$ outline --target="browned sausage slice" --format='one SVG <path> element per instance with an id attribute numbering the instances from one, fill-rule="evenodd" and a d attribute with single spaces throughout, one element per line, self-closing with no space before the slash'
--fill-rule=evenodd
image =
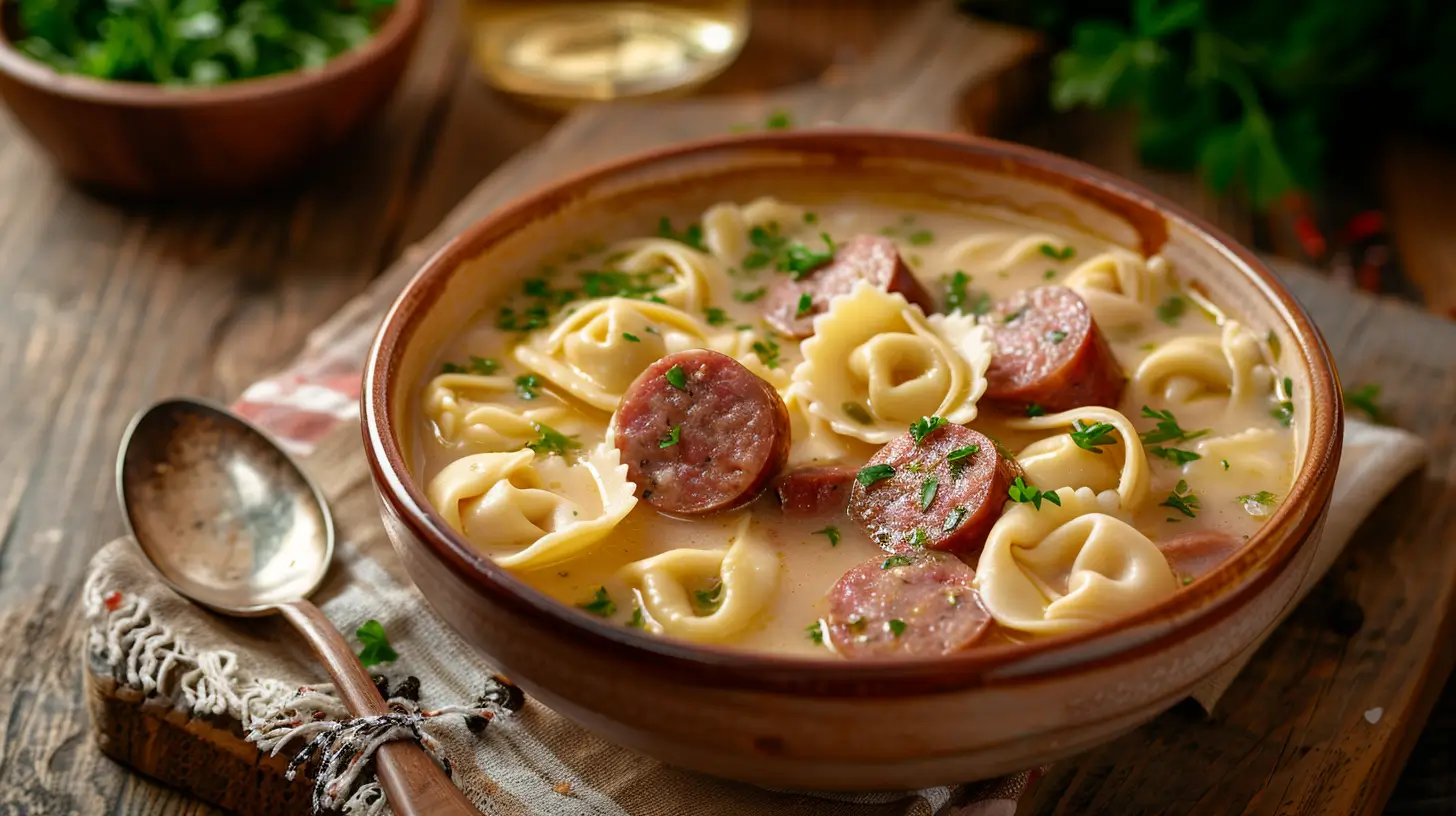
<path id="1" fill-rule="evenodd" d="M 1050 413 L 1088 405 L 1116 407 L 1127 379 L 1083 299 L 1067 287 L 1047 286 L 1024 291 L 996 305 L 986 319 L 994 334 L 996 350 L 986 374 L 987 382 L 986 398 L 1007 410 L 1022 411 L 1033 402 Z"/>
<path id="2" fill-rule="evenodd" d="M 829 592 L 828 634 L 833 647 L 840 655 L 853 659 L 943 655 L 966 648 L 987 631 L 990 618 L 973 587 L 974 571 L 952 555 L 929 553 L 907 559 L 903 557 L 871 560 L 850 569 Z"/>
<path id="3" fill-rule="evenodd" d="M 922 549 L 942 550 L 969 556 L 978 552 L 1009 497 L 1009 487 L 1022 470 L 1013 458 L 1001 452 L 988 436 L 960 425 L 946 424 L 929 433 L 917 443 L 912 432 L 895 438 L 869 459 L 852 486 L 849 513 L 880 546 L 893 553 L 912 553 Z"/>
<path id="4" fill-rule="evenodd" d="M 812 319 L 827 311 L 833 298 L 850 292 L 858 281 L 864 280 L 886 291 L 900 294 L 929 313 L 934 309 L 933 300 L 900 257 L 894 240 L 880 236 L 858 235 L 838 246 L 832 261 L 797 281 L 785 275 L 774 282 L 764 303 L 764 319 L 783 335 L 800 339 L 813 335 Z M 805 294 L 809 296 L 807 303 L 802 301 Z"/>
<path id="5" fill-rule="evenodd" d="M 856 473 L 854 469 L 837 466 L 808 466 L 784 473 L 776 481 L 774 487 L 784 512 L 792 516 L 816 516 L 843 512 L 848 503 Z"/>
<path id="6" fill-rule="evenodd" d="M 1212 571 L 1243 547 L 1244 541 L 1230 534 L 1219 531 L 1206 530 L 1188 533 L 1159 543 L 1158 546 L 1167 560 L 1171 569 L 1184 585 Z"/>
<path id="7" fill-rule="evenodd" d="M 775 389 L 731 357 L 702 348 L 669 354 L 652 364 L 627 388 L 612 422 L 614 441 L 642 500 L 660 511 L 694 516 L 734 508 L 754 499 L 785 464 L 791 442 L 788 411 Z"/>

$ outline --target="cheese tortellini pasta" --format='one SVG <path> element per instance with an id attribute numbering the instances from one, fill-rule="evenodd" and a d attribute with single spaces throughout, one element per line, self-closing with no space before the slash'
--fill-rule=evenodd
<path id="1" fill-rule="evenodd" d="M 902 297 L 859 282 L 851 293 L 834 300 L 829 311 L 815 320 L 815 335 L 800 346 L 805 360 L 793 371 L 793 388 L 807 401 L 809 412 L 828 421 L 835 432 L 880 445 L 903 433 L 906 426 L 923 416 L 938 415 L 953 423 L 965 424 L 976 418 L 976 403 L 986 389 L 985 372 L 994 349 L 989 331 L 964 315 L 935 315 L 928 318 Z"/>
<path id="2" fill-rule="evenodd" d="M 551 405 L 525 410 L 512 409 L 499 404 L 471 399 L 471 395 L 483 397 L 511 392 L 515 386 L 509 377 L 454 373 L 434 376 L 425 391 L 425 411 L 441 442 L 448 445 L 465 447 L 477 452 L 516 451 L 537 438 L 540 423 L 564 431 L 575 418 L 575 412 L 561 405 Z"/>
<path id="3" fill-rule="evenodd" d="M 1112 249 L 1082 262 L 1068 277 L 1064 283 L 1082 297 L 1101 326 L 1110 329 L 1137 327 L 1155 319 L 1154 308 L 1172 291 L 1168 263 L 1159 255 L 1146 260 L 1126 250 Z"/>
<path id="4" fill-rule="evenodd" d="M 1269 369 L 1265 366 L 1260 342 L 1237 322 L 1227 320 L 1219 337 L 1204 335 L 1188 335 L 1172 339 L 1151 352 L 1138 367 L 1133 377 L 1134 384 L 1144 393 L 1174 403 L 1184 403 L 1204 395 L 1227 395 L 1231 407 L 1243 405 L 1254 399 L 1267 398 L 1271 383 Z"/>
<path id="5" fill-rule="evenodd" d="M 970 236 L 952 246 L 947 252 L 948 256 L 974 274 L 998 274 L 1024 262 L 1035 259 L 1043 253 L 1042 247 L 1046 246 L 1057 252 L 1063 252 L 1067 246 L 1065 239 L 1050 233 L 1030 233 L 997 232 Z"/>
<path id="6" fill-rule="evenodd" d="M 540 569 L 577 557 L 599 543 L 638 502 L 615 447 L 604 446 L 574 464 L 561 456 L 538 456 L 531 450 L 474 454 L 453 461 L 431 479 L 426 493 L 432 505 L 452 528 L 482 547 L 496 552 L 493 560 L 508 568 L 524 570 Z"/>
<path id="7" fill-rule="evenodd" d="M 672 274 L 673 282 L 657 290 L 656 295 L 668 304 L 692 314 L 701 313 L 715 292 L 722 293 L 727 287 L 726 274 L 718 258 L 696 250 L 680 242 L 661 238 L 650 238 L 627 242 L 618 250 L 628 253 L 616 263 L 621 271 L 642 275 L 662 270 Z"/>
<path id="8" fill-rule="evenodd" d="M 703 218 L 704 242 L 712 254 L 722 262 L 731 266 L 739 264 L 751 247 L 749 232 L 754 228 L 777 228 L 780 232 L 789 230 L 801 223 L 804 215 L 803 208 L 769 197 L 763 197 L 742 206 L 732 203 L 720 203 L 707 210 Z"/>
<path id="9" fill-rule="evenodd" d="M 1110 455 L 1106 452 L 1098 454 L 1075 445 L 1068 434 L 1035 442 L 1017 457 L 1034 484 L 1092 488 L 1098 491 L 1116 488 L 1121 509 L 1136 512 L 1149 496 L 1150 470 L 1139 435 L 1125 415 L 1113 409 L 1096 406 L 1087 406 L 1049 415 L 1012 420 L 1009 424 L 1015 428 L 1027 430 L 1065 429 L 1075 427 L 1090 428 L 1104 422 L 1115 430 L 1118 443 L 1110 446 L 1121 460 L 1121 468 L 1114 480 L 1108 480 L 1109 466 L 1101 461 Z"/>
<path id="10" fill-rule="evenodd" d="M 1056 490 L 1062 504 L 1044 503 L 1038 511 L 1029 504 L 1018 504 L 1007 509 L 991 530 L 976 569 L 976 583 L 983 603 L 997 623 L 1012 630 L 1040 635 L 1062 634 L 1084 629 L 1156 603 L 1174 594 L 1180 585 L 1158 546 L 1099 500 L 1089 488 Z"/>

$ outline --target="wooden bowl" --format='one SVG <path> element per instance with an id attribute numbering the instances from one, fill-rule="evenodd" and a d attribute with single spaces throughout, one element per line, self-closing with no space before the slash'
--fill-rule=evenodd
<path id="1" fill-rule="evenodd" d="M 314 70 L 293 72 L 196 89 L 165 87 L 148 83 L 111 81 L 60 73 L 18 51 L 11 42 L 18 30 L 15 2 L 0 3 L 3 34 L 0 38 L 0 95 L 15 118 L 50 156 L 61 172 L 78 183 L 143 198 L 191 198 L 232 195 L 270 185 L 300 170 L 323 151 L 338 144 L 382 108 L 404 73 L 420 26 L 424 0 L 400 0 L 370 41 Z"/>
<path id="2" fill-rule="evenodd" d="M 611 740 L 675 765 L 763 785 L 810 789 L 904 789 L 984 778 L 1048 762 L 1113 738 L 1169 708 L 1262 635 L 1289 604 L 1308 570 L 1331 495 L 1340 452 L 1343 409 L 1328 349 L 1303 309 L 1252 253 L 1181 209 L 1105 172 L 1043 152 L 984 139 L 839 129 L 735 136 L 672 147 L 591 170 L 519 200 L 476 224 L 428 261 L 390 309 L 367 361 L 362 400 L 364 442 L 388 532 L 409 573 L 435 610 L 538 700 Z M 1083 632 L 931 659 L 853 662 L 747 653 L 659 638 L 584 613 L 544 596 L 477 552 L 431 508 L 415 472 L 410 427 L 443 342 L 536 269 L 542 258 L 583 235 L 608 241 L 652 232 L 659 216 L 694 218 L 713 202 L 771 194 L 812 205 L 848 196 L 905 200 L 908 190 L 921 202 L 989 202 L 1071 222 L 1146 253 L 1162 252 L 1183 275 L 1252 329 L 1279 337 L 1281 370 L 1295 381 L 1297 481 L 1272 518 L 1229 562 L 1161 604 Z"/>

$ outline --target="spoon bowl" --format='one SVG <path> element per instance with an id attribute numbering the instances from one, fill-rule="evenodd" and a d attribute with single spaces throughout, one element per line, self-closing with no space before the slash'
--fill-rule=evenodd
<path id="1" fill-rule="evenodd" d="M 279 604 L 305 598 L 322 583 L 333 554 L 334 530 L 322 492 L 284 451 L 246 421 L 203 400 L 178 398 L 161 401 L 136 416 L 124 436 L 118 466 L 119 499 L 138 544 L 169 584 L 181 595 L 228 615 L 251 616 L 277 612 Z"/>

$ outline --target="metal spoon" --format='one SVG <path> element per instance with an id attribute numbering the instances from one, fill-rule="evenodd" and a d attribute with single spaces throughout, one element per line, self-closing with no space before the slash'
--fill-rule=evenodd
<path id="1" fill-rule="evenodd" d="M 257 616 L 280 613 L 305 637 L 333 679 L 340 697 L 355 717 L 388 714 L 387 704 L 341 634 L 307 597 L 324 581 L 333 552 L 333 523 L 323 494 L 284 452 L 263 433 L 226 410 L 196 399 L 165 400 L 137 414 L 123 438 L 117 469 L 118 494 L 133 536 L 167 583 L 180 594 L 225 616 Z M 417 743 L 396 741 L 381 746 L 376 755 L 377 774 L 395 813 L 404 816 L 479 813 Z"/>

